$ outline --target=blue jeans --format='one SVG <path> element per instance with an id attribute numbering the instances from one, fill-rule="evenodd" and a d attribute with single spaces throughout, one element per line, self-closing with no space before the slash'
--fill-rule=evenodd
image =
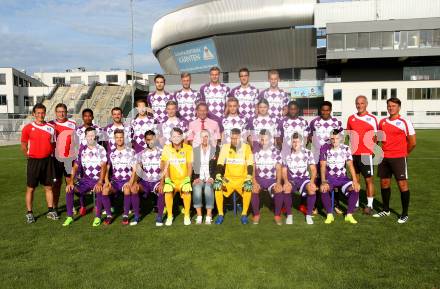
<path id="1" fill-rule="evenodd" d="M 205 200 L 206 206 L 205 204 L 206 209 L 213 209 L 214 207 L 214 196 L 212 188 L 212 186 L 204 181 L 201 182 L 203 183 L 193 185 L 193 204 L 194 208 L 202 208 L 202 191 L 204 192 Z"/>

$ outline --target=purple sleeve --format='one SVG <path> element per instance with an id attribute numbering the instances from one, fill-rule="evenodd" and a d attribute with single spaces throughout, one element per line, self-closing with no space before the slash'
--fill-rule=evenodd
<path id="1" fill-rule="evenodd" d="M 289 98 L 288 94 L 284 91 L 283 90 L 284 98 L 284 106 L 287 106 L 289 102 Z"/>
<path id="2" fill-rule="evenodd" d="M 201 86 L 199 91 L 200 95 L 200 101 L 202 102 L 206 102 L 206 97 L 204 91 L 204 90 L 206 86 L 206 84 L 205 84 Z"/>
<path id="3" fill-rule="evenodd" d="M 327 153 L 328 145 L 323 145 L 320 149 L 320 153 L 319 160 L 322 161 L 326 161 L 327 157 Z"/>
<path id="4" fill-rule="evenodd" d="M 283 123 L 283 119 L 279 119 L 278 121 L 277 119 L 277 136 L 278 136 L 283 139 L 284 139 L 284 132 Z"/>
<path id="5" fill-rule="evenodd" d="M 189 128 L 189 124 L 185 119 L 181 119 L 181 122 L 180 123 L 182 127 L 181 127 L 183 132 L 185 133 L 188 132 Z"/>
<path id="6" fill-rule="evenodd" d="M 253 118 L 249 118 L 248 122 L 247 120 L 246 130 L 252 130 L 254 129 L 253 122 Z"/>
<path id="7" fill-rule="evenodd" d="M 304 120 L 305 130 L 309 136 L 311 133 L 311 129 L 307 121 L 308 120 Z"/>
<path id="8" fill-rule="evenodd" d="M 200 92 L 196 91 L 195 92 L 195 104 L 197 105 L 201 102 L 202 102 L 201 96 Z"/>
<path id="9" fill-rule="evenodd" d="M 152 108 L 150 107 L 152 107 L 151 100 L 152 93 L 149 93 L 146 98 L 147 103 L 148 107 Z"/>
<path id="10" fill-rule="evenodd" d="M 315 125 L 316 118 L 312 120 L 310 124 L 309 129 L 310 135 L 313 135 L 313 133 L 315 130 L 314 123 Z"/>
<path id="11" fill-rule="evenodd" d="M 257 102 L 260 100 L 264 98 L 264 94 L 266 90 L 262 90 L 259 94 L 257 98 Z"/>
<path id="12" fill-rule="evenodd" d="M 236 87 L 232 89 L 231 89 L 228 95 L 228 97 L 235 97 L 235 93 L 237 89 L 237 87 Z"/>
<path id="13" fill-rule="evenodd" d="M 346 156 L 347 160 L 353 160 L 352 154 L 351 150 L 349 146 L 346 146 Z"/>

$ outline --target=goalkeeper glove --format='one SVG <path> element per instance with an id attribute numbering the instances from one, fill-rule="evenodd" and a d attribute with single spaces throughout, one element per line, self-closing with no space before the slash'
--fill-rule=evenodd
<path id="1" fill-rule="evenodd" d="M 166 178 L 165 181 L 164 185 L 163 190 L 164 193 L 168 193 L 173 192 L 173 191 L 175 187 L 174 183 L 172 182 L 170 178 Z"/>
<path id="2" fill-rule="evenodd" d="M 248 175 L 246 178 L 246 179 L 243 184 L 243 190 L 246 192 L 252 192 L 253 185 L 252 180 L 252 176 Z"/>
<path id="3" fill-rule="evenodd" d="M 190 177 L 186 176 L 188 177 L 185 177 L 180 188 L 181 191 L 184 192 L 191 192 L 192 190 L 191 182 Z"/>
<path id="4" fill-rule="evenodd" d="M 214 191 L 220 191 L 223 185 L 223 180 L 221 174 L 217 174 L 213 184 L 213 187 Z"/>

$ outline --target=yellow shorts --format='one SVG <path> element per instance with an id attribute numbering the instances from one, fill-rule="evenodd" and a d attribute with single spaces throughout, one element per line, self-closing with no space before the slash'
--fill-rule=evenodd
<path id="1" fill-rule="evenodd" d="M 229 179 L 227 178 L 225 179 L 229 180 L 224 182 L 224 187 L 223 194 L 226 198 L 227 197 L 231 196 L 234 191 L 241 195 L 243 194 L 243 183 L 244 183 L 246 179 L 244 178 Z"/>
<path id="2" fill-rule="evenodd" d="M 177 180 L 172 180 L 175 186 L 173 193 L 174 194 L 176 194 L 178 191 L 182 196 L 183 192 L 181 191 L 181 187 L 183 183 L 184 179 L 179 179 Z"/>

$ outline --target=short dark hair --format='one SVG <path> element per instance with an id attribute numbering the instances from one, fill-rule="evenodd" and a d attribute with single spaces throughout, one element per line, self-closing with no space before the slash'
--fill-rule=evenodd
<path id="1" fill-rule="evenodd" d="M 32 113 L 36 113 L 34 112 L 38 109 L 44 109 L 45 113 L 46 111 L 46 106 L 45 106 L 41 103 L 37 103 L 33 106 L 32 111 Z"/>
<path id="2" fill-rule="evenodd" d="M 147 99 L 139 99 L 135 101 L 135 106 L 137 107 L 139 103 L 144 103 L 147 107 L 148 105 L 148 104 L 146 100 Z"/>
<path id="3" fill-rule="evenodd" d="M 341 128 L 337 128 L 332 130 L 332 135 L 338 135 L 344 130 Z"/>
<path id="4" fill-rule="evenodd" d="M 93 110 L 89 108 L 85 108 L 82 112 L 82 116 L 84 116 L 85 113 L 89 113 L 93 116 L 94 115 Z"/>
<path id="5" fill-rule="evenodd" d="M 323 101 L 320 106 L 320 110 L 321 109 L 325 106 L 329 106 L 331 110 L 332 108 L 332 103 L 329 101 Z"/>
<path id="6" fill-rule="evenodd" d="M 118 134 L 122 134 L 125 135 L 125 133 L 123 129 L 115 129 L 114 134 L 114 135 Z"/>
<path id="7" fill-rule="evenodd" d="M 302 135 L 297 132 L 294 132 L 292 135 L 291 139 L 293 140 L 294 139 L 298 139 L 302 140 Z"/>
<path id="8" fill-rule="evenodd" d="M 65 109 L 67 112 L 67 108 L 66 104 L 62 103 L 58 103 L 55 107 L 55 111 L 59 108 L 61 107 Z"/>
<path id="9" fill-rule="evenodd" d="M 231 129 L 231 135 L 234 134 L 234 135 L 241 134 L 241 130 L 238 128 L 235 128 Z"/>
<path id="10" fill-rule="evenodd" d="M 269 106 L 269 103 L 267 99 L 263 98 L 262 98 L 258 101 L 257 106 L 261 104 L 265 104 L 265 105 Z"/>
<path id="11" fill-rule="evenodd" d="M 288 102 L 288 107 L 291 108 L 289 107 L 294 106 L 298 107 L 298 103 L 296 101 L 292 100 Z"/>
<path id="12" fill-rule="evenodd" d="M 182 74 L 181 72 L 181 79 L 187 77 L 191 77 L 191 73 L 187 72 L 183 72 Z"/>
<path id="13" fill-rule="evenodd" d="M 395 97 L 392 97 L 386 100 L 387 104 L 390 102 L 394 103 L 399 105 L 400 108 L 401 104 L 401 100 L 399 98 Z"/>
<path id="14" fill-rule="evenodd" d="M 206 107 L 207 109 L 208 107 L 208 105 L 204 102 L 199 102 L 196 106 L 196 110 L 197 110 L 202 106 Z"/>
<path id="15" fill-rule="evenodd" d="M 173 105 L 178 106 L 178 105 L 177 101 L 173 100 L 169 100 L 166 104 L 166 108 L 167 107 L 171 105 Z"/>
<path id="16" fill-rule="evenodd" d="M 91 126 L 91 127 L 86 128 L 85 132 L 85 136 L 88 132 L 92 131 L 95 131 L 96 133 L 96 131 L 95 127 Z"/>
<path id="17" fill-rule="evenodd" d="M 161 74 L 157 74 L 156 76 L 155 74 L 154 81 L 154 82 L 158 79 L 160 78 L 164 80 L 165 83 L 165 77 Z"/>
<path id="18" fill-rule="evenodd" d="M 248 69 L 249 68 L 244 67 L 239 70 L 238 74 L 240 77 L 240 73 L 245 72 L 249 75 L 250 73 Z"/>
<path id="19" fill-rule="evenodd" d="M 267 129 L 261 129 L 259 133 L 259 135 L 263 136 L 264 135 L 271 136 L 271 134 L 269 130 Z"/>
<path id="20" fill-rule="evenodd" d="M 183 133 L 182 129 L 181 129 L 178 127 L 173 127 L 172 129 L 172 133 L 173 131 L 179 133 L 181 135 L 183 135 Z"/>
<path id="21" fill-rule="evenodd" d="M 278 71 L 273 69 L 273 70 L 268 71 L 268 77 L 272 76 L 270 75 L 275 75 L 279 76 L 279 72 Z"/>
<path id="22" fill-rule="evenodd" d="M 152 130 L 147 130 L 144 134 L 144 138 L 146 138 L 148 136 L 156 136 L 155 132 Z"/>
<path id="23" fill-rule="evenodd" d="M 111 109 L 111 113 L 113 113 L 115 111 L 120 111 L 122 114 L 122 109 L 119 107 L 114 107 Z"/>
<path id="24" fill-rule="evenodd" d="M 210 68 L 209 72 L 211 73 L 212 71 L 216 71 L 221 72 L 220 68 L 216 66 L 214 66 Z"/>

